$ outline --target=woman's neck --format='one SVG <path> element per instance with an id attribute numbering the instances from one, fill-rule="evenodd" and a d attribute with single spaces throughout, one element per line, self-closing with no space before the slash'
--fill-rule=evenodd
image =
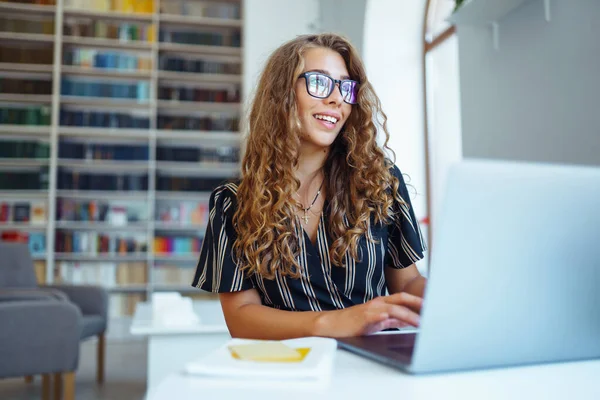
<path id="1" fill-rule="evenodd" d="M 295 171 L 295 176 L 301 183 L 301 187 L 311 183 L 316 178 L 320 175 L 322 175 L 322 170 L 328 155 L 329 149 L 325 148 L 310 148 L 307 146 L 303 146 L 300 151 L 297 169 Z"/>
<path id="2" fill-rule="evenodd" d="M 329 150 L 328 148 L 310 148 L 310 146 L 304 146 L 301 149 L 297 168 L 294 173 L 296 178 L 300 181 L 300 186 L 298 193 L 303 200 L 309 196 L 313 196 L 315 192 L 321 184 L 324 177 L 323 167 L 327 158 Z"/>

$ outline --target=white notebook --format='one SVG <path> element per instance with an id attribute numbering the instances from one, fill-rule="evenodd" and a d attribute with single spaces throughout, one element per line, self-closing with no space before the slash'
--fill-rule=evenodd
<path id="1" fill-rule="evenodd" d="M 239 339 L 233 339 L 208 355 L 186 364 L 184 369 L 186 373 L 197 376 L 242 380 L 246 379 L 289 380 L 297 382 L 306 381 L 329 381 L 332 372 L 337 343 L 334 339 L 318 337 L 309 337 L 280 341 L 284 344 L 295 349 L 302 349 L 311 348 L 303 360 L 298 362 L 261 362 L 236 359 L 231 353 L 228 346 L 255 343 L 257 340 Z"/>

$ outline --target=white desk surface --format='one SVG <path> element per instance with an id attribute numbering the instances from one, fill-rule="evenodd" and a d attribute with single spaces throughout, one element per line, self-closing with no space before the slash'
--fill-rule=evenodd
<path id="1" fill-rule="evenodd" d="M 314 387 L 273 382 L 267 384 L 255 381 L 244 382 L 203 378 L 173 373 L 148 393 L 146 400 L 195 400 L 199 399 L 266 400 L 360 399 L 374 400 L 409 399 L 429 400 L 434 399 L 467 399 L 486 400 L 525 399 L 600 400 L 600 360 L 486 370 L 482 371 L 413 376 L 357 356 L 342 350 L 337 350 L 332 381 L 327 387 Z"/>
<path id="2" fill-rule="evenodd" d="M 178 326 L 167 326 L 156 323 L 152 318 L 152 308 L 150 303 L 146 302 L 137 304 L 130 331 L 134 335 L 179 335 L 209 333 L 227 333 L 228 331 L 224 318 L 220 304 L 218 300 L 202 300 L 193 302 L 193 307 L 200 320 L 200 324 L 194 324 Z"/>

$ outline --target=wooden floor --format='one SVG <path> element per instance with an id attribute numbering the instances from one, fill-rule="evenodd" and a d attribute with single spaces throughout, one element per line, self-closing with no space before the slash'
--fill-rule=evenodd
<path id="1" fill-rule="evenodd" d="M 101 388 L 95 383 L 96 375 L 95 367 L 96 363 L 96 340 L 87 341 L 81 344 L 79 367 L 76 376 L 76 390 L 75 399 L 80 400 L 142 400 L 145 394 L 146 382 L 146 340 L 130 339 L 117 341 L 107 340 L 106 356 L 105 383 Z M 0 380 L 0 400 L 41 400 L 41 379 L 38 375 L 32 384 L 26 384 L 24 379 L 8 379 Z"/>

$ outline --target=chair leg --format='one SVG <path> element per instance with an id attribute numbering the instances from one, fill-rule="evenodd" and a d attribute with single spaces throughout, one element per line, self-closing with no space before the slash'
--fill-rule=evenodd
<path id="1" fill-rule="evenodd" d="M 62 373 L 55 373 L 54 376 L 54 400 L 61 400 L 62 398 L 63 378 Z"/>
<path id="2" fill-rule="evenodd" d="M 51 380 L 51 375 L 49 374 L 42 374 L 42 400 L 50 400 Z"/>
<path id="3" fill-rule="evenodd" d="M 33 383 L 34 379 L 34 376 L 32 375 L 28 375 L 23 379 L 25 379 L 25 383 L 28 384 L 29 384 Z"/>
<path id="4" fill-rule="evenodd" d="M 104 384 L 104 375 L 105 353 L 105 349 L 106 345 L 105 340 L 105 336 L 106 335 L 102 334 L 98 336 L 97 353 L 97 384 Z"/>
<path id="5" fill-rule="evenodd" d="M 75 400 L 75 372 L 67 372 L 62 374 L 64 379 L 63 383 L 64 393 L 64 400 Z"/>

